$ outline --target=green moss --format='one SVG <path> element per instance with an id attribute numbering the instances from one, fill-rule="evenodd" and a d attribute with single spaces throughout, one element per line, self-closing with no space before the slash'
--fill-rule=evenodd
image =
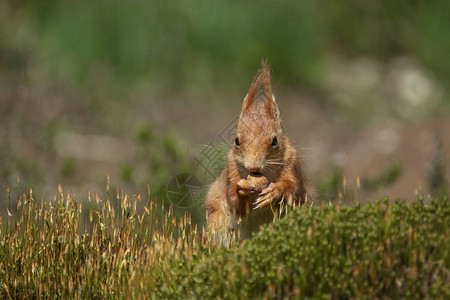
<path id="1" fill-rule="evenodd" d="M 386 200 L 363 206 L 346 206 L 304 207 L 293 212 L 287 217 L 267 227 L 253 238 L 231 248 L 217 250 L 208 255 L 202 255 L 190 260 L 183 258 L 173 263 L 177 267 L 157 280 L 147 283 L 154 296 L 164 298 L 207 298 L 266 297 L 287 298 L 295 296 L 310 298 L 332 297 L 337 298 L 396 298 L 416 296 L 422 298 L 446 297 L 450 296 L 448 272 L 450 265 L 450 248 L 448 224 L 450 220 L 450 206 L 447 199 L 425 203 L 421 201 L 410 204 L 398 201 L 392 205 Z"/>

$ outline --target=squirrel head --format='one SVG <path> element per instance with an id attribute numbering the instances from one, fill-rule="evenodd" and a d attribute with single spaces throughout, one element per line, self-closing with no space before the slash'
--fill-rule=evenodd
<path id="1" fill-rule="evenodd" d="M 283 132 L 279 111 L 272 93 L 270 78 L 270 70 L 267 64 L 263 60 L 261 68 L 256 75 L 246 96 L 243 101 L 242 109 L 232 150 L 232 156 L 240 174 L 244 178 L 251 173 L 259 173 L 269 178 L 273 178 L 277 177 L 283 166 L 284 155 L 286 150 L 287 138 Z"/>

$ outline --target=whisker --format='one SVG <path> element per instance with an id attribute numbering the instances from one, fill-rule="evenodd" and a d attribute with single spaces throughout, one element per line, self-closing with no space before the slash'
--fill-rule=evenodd
<path id="1" fill-rule="evenodd" d="M 277 170 L 275 170 L 271 168 L 266 168 L 265 170 L 271 175 L 274 177 L 276 177 L 277 174 L 276 173 Z"/>
<path id="2" fill-rule="evenodd" d="M 273 162 L 267 161 L 266 164 L 271 165 L 284 165 L 284 163 L 280 162 Z"/>

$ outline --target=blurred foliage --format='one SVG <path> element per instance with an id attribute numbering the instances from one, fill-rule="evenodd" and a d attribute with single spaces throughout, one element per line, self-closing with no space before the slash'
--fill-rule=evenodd
<path id="1" fill-rule="evenodd" d="M 70 158 L 64 158 L 62 163 L 61 170 L 61 175 L 64 177 L 71 177 L 74 175 L 75 171 L 75 164 L 74 159 Z"/>
<path id="2" fill-rule="evenodd" d="M 153 195 L 158 199 L 169 204 L 179 204 L 174 206 L 174 215 L 181 216 L 188 209 L 195 223 L 204 222 L 204 214 L 201 206 L 202 200 L 191 196 L 192 189 L 203 188 L 202 184 L 195 177 L 196 171 L 193 160 L 186 151 L 186 147 L 179 138 L 172 134 L 167 134 L 163 135 L 155 132 L 150 123 L 136 125 L 134 141 L 137 146 L 131 161 L 121 164 L 119 172 L 121 177 L 128 185 L 135 189 L 149 184 Z M 183 195 L 174 195 L 169 193 L 171 192 L 169 185 L 173 180 L 184 174 L 192 175 L 195 180 L 195 186 L 192 187 L 187 183 L 181 181 L 178 192 Z M 179 203 L 181 197 L 185 200 L 191 200 L 195 203 Z M 145 173 L 141 176 L 133 176 L 138 172 Z"/>
<path id="3" fill-rule="evenodd" d="M 402 164 L 400 163 L 395 163 L 384 171 L 380 175 L 372 177 L 366 177 L 361 179 L 362 186 L 367 189 L 370 190 L 375 190 L 387 185 L 391 184 L 401 175 L 402 171 Z"/>
<path id="4" fill-rule="evenodd" d="M 436 137 L 434 143 L 433 148 L 430 159 L 430 163 L 428 168 L 427 179 L 427 183 L 430 189 L 431 194 L 435 196 L 439 195 L 448 195 L 449 184 L 446 178 L 445 173 L 446 166 L 445 161 L 445 156 L 443 152 L 442 139 L 441 137 Z"/>
<path id="5" fill-rule="evenodd" d="M 310 1 L 261 1 L 256 4 L 248 1 L 126 1 L 52 1 L 40 2 L 8 2 L 2 5 L 10 14 L 6 20 L 18 20 L 20 26 L 37 26 L 28 30 L 36 36 L 29 41 L 22 41 L 27 47 L 19 47 L 26 55 L 15 54 L 14 44 L 5 40 L 0 46 L 8 69 L 22 68 L 26 57 L 36 50 L 55 77 L 71 80 L 90 88 L 99 84 L 98 77 L 112 81 L 108 86 L 120 85 L 129 87 L 129 83 L 144 77 L 152 87 L 163 87 L 171 91 L 194 87 L 199 90 L 222 83 L 224 87 L 247 82 L 262 58 L 267 58 L 276 73 L 281 74 L 284 82 L 314 87 L 320 84 L 321 58 L 332 51 L 351 56 L 369 55 L 384 59 L 399 55 L 410 54 L 439 74 L 444 81 L 450 74 L 450 40 L 445 38 L 445 30 L 450 27 L 450 3 L 444 0 L 418 1 L 411 0 L 366 2 L 361 0 L 341 2 L 332 0 Z M 17 27 L 9 25 L 2 30 L 16 31 Z"/>
<path id="6" fill-rule="evenodd" d="M 187 172 L 195 173 L 189 155 L 179 137 L 160 130 L 160 125 L 151 121 L 139 123 L 142 117 L 133 120 L 144 102 L 162 102 L 169 96 L 182 94 L 189 99 L 208 99 L 199 101 L 226 101 L 217 95 L 225 91 L 244 91 L 263 58 L 269 61 L 277 81 L 321 95 L 318 100 L 332 102 L 325 86 L 326 63 L 329 56 L 336 54 L 349 58 L 372 57 L 381 62 L 387 62 L 396 57 L 407 56 L 429 69 L 443 87 L 448 90 L 450 71 L 450 39 L 446 38 L 450 29 L 450 2 L 446 0 L 419 1 L 415 0 L 377 1 L 352 0 L 344 2 L 332 0 L 304 1 L 198 1 L 105 1 L 16 1 L 0 1 L 0 119 L 8 132 L 0 132 L 0 152 L 6 159 L 0 166 L 1 185 L 9 185 L 19 174 L 29 184 L 42 184 L 55 161 L 54 139 L 62 130 L 120 136 L 132 136 L 137 151 L 129 161 L 117 162 L 117 171 L 124 184 L 134 189 L 144 187 L 149 181 L 158 197 L 165 197 L 167 182 L 176 174 Z M 348 108 L 356 122 L 367 122 L 368 115 L 372 115 L 378 100 L 364 101 L 368 96 L 356 105 L 331 106 Z M 62 160 L 56 162 L 57 173 L 69 178 L 81 168 L 78 161 Z M 332 174 L 319 187 L 320 193 L 333 199 L 336 195 L 339 176 Z M 28 157 L 27 151 L 35 153 L 39 159 Z M 130 128 L 137 123 L 135 132 L 130 134 Z M 449 96 L 443 98 L 450 108 Z M 62 97 L 63 104 L 53 99 Z"/>
<path id="7" fill-rule="evenodd" d="M 317 198 L 322 201 L 328 201 L 335 200 L 339 198 L 339 193 L 342 189 L 343 177 L 342 171 L 336 168 L 332 173 L 325 177 L 319 182 L 317 184 L 317 194 L 318 192 Z"/>
<path id="8" fill-rule="evenodd" d="M 126 164 L 126 163 L 122 165 L 120 169 L 120 175 L 122 179 L 128 182 L 130 181 L 132 177 L 133 168 L 130 164 Z"/>
<path id="9" fill-rule="evenodd" d="M 257 5 L 235 1 L 230 2 L 210 1 L 189 2 L 185 1 L 166 2 L 162 1 L 139 1 L 119 2 L 101 1 L 80 3 L 55 1 L 54 5 L 49 5 L 43 13 L 38 10 L 36 16 L 40 22 L 42 35 L 46 40 L 44 53 L 55 70 L 63 63 L 78 79 L 89 86 L 96 71 L 109 70 L 114 78 L 120 83 L 127 83 L 145 75 L 149 76 L 149 83 L 156 82 L 152 87 L 163 87 L 170 90 L 183 90 L 189 86 L 200 87 L 214 85 L 222 82 L 224 87 L 249 77 L 262 58 L 268 58 L 287 79 L 311 81 L 314 75 L 316 50 L 319 42 L 313 31 L 315 21 L 306 16 L 313 7 L 309 4 L 300 6 L 292 2 L 281 3 L 265 1 Z"/>

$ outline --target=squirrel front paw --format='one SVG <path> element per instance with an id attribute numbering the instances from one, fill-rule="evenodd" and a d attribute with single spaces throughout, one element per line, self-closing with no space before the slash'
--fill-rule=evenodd
<path id="1" fill-rule="evenodd" d="M 277 183 L 270 183 L 270 185 L 266 188 L 262 190 L 254 204 L 254 209 L 262 208 L 267 206 L 271 204 L 272 202 L 277 203 L 281 201 L 282 195 L 281 189 L 278 185 Z"/>
<path id="2" fill-rule="evenodd" d="M 255 186 L 249 181 L 245 179 L 240 179 L 237 183 L 237 191 L 238 195 L 243 196 L 247 196 L 254 195 L 255 193 Z"/>

